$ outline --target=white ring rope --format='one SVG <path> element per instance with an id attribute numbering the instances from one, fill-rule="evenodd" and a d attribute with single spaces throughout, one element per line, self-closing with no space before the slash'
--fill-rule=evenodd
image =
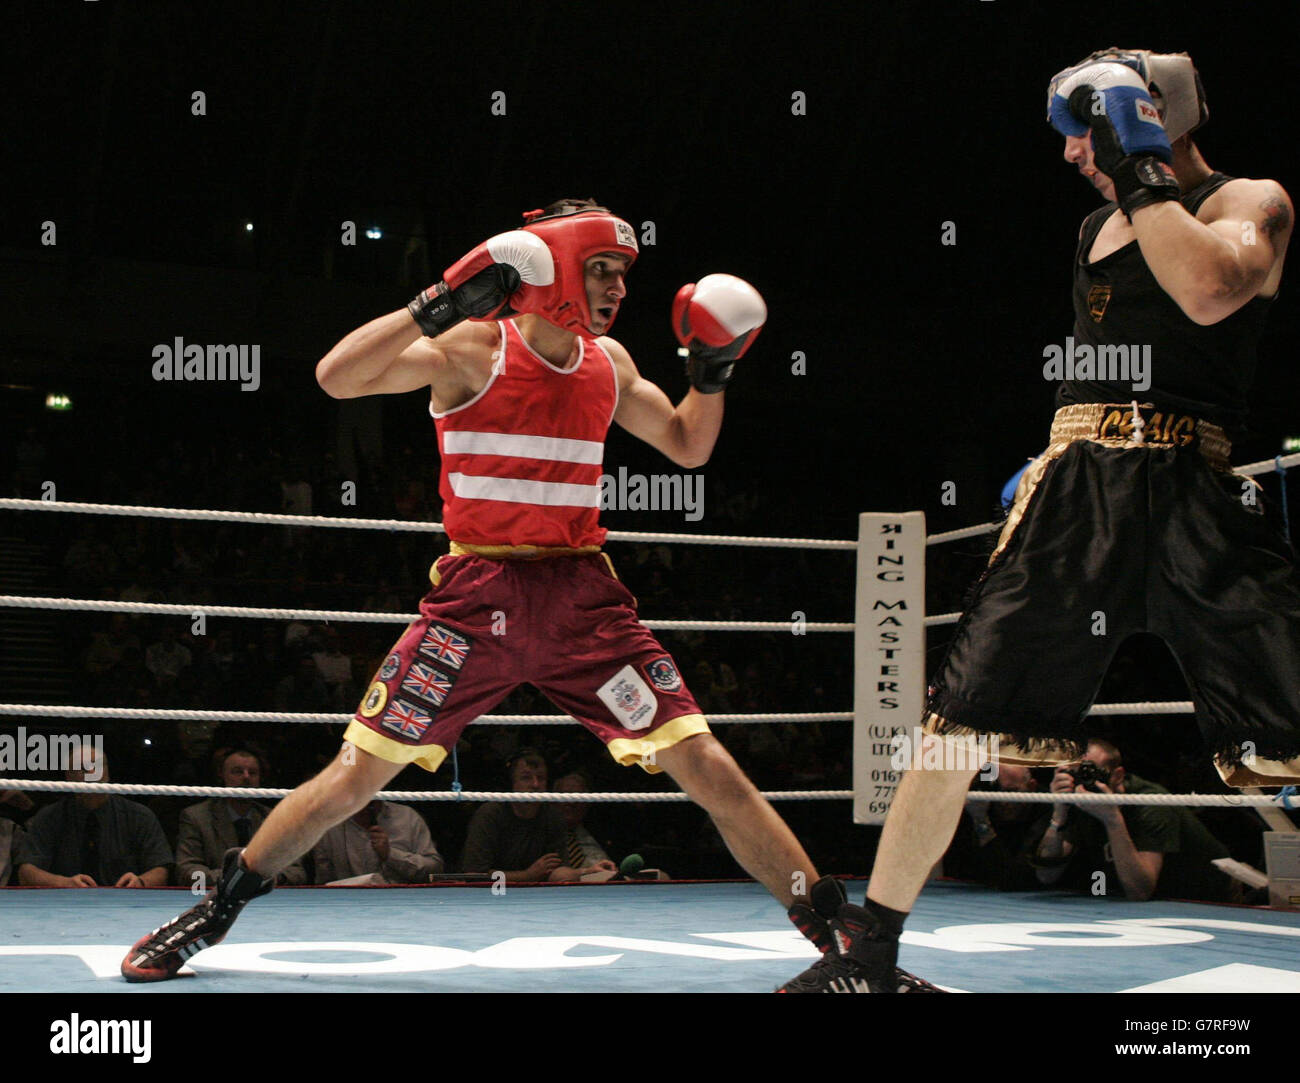
<path id="1" fill-rule="evenodd" d="M 354 716 L 346 714 L 260 711 L 216 710 L 0 703 L 0 716 L 19 716 L 73 718 L 127 718 L 147 720 L 261 722 L 316 724 L 347 724 Z M 717 724 L 766 724 L 838 722 L 854 720 L 853 712 L 765 713 L 709 714 L 710 721 Z M 1098 716 L 1163 715 L 1194 713 L 1193 701 L 1174 701 L 1160 702 L 1138 701 L 1131 703 L 1095 704 L 1088 714 Z M 517 715 L 482 715 L 471 724 L 522 725 L 567 724 L 574 721 L 571 716 L 559 714 Z"/>
<path id="2" fill-rule="evenodd" d="M 0 607 L 131 613 L 192 617 L 199 614 L 218 617 L 335 622 L 410 623 L 421 618 L 419 613 L 403 613 L 269 608 L 199 604 L 160 603 L 0 595 Z M 789 632 L 797 625 L 791 621 L 724 621 L 640 620 L 641 624 L 652 630 L 673 631 L 722 631 Z M 853 632 L 853 622 L 800 622 L 797 627 L 807 632 Z"/>
<path id="3" fill-rule="evenodd" d="M 1083 805 L 1121 805 L 1154 806 L 1177 805 L 1196 807 L 1254 807 L 1279 806 L 1290 807 L 1294 797 L 1289 794 L 1268 795 L 1164 794 L 1105 794 L 1101 793 L 1067 794 L 980 791 L 973 791 L 967 794 L 967 801 L 998 803 L 1061 803 Z"/>
<path id="4" fill-rule="evenodd" d="M 23 511 L 48 511 L 188 520 L 234 522 L 267 525 L 383 530 L 397 532 L 446 533 L 442 523 L 405 520 L 353 518 L 198 509 L 177 509 L 160 507 L 53 501 L 34 499 L 0 498 L 0 509 Z M 613 531 L 609 531 L 606 538 L 612 541 L 726 545 L 746 547 L 799 548 L 856 551 L 857 542 L 849 540 Z"/>
<path id="5" fill-rule="evenodd" d="M 1066 794 L 972 791 L 965 796 L 968 801 L 1002 803 L 1062 803 L 1076 805 L 1110 805 L 1216 807 L 1291 807 L 1291 795 L 1133 794 Z M 180 796 L 267 799 L 283 798 L 294 791 L 290 789 L 47 781 L 0 777 L 0 788 L 39 792 L 92 793 L 145 796 Z M 662 803 L 691 801 L 685 793 L 656 791 L 641 793 L 598 792 L 584 793 L 550 792 L 440 791 L 380 791 L 374 798 L 391 801 L 499 801 L 525 803 L 589 803 L 646 802 Z M 854 797 L 852 790 L 795 790 L 787 791 L 762 791 L 767 800 L 846 800 Z"/>
<path id="6" fill-rule="evenodd" d="M 1002 525 L 997 522 L 989 522 L 973 526 L 935 534 L 927 535 L 925 543 L 927 547 L 952 541 L 981 536 Z"/>
<path id="7" fill-rule="evenodd" d="M 1108 704 L 1096 704 L 1089 711 L 1089 716 L 1138 715 L 1164 715 L 1193 713 L 1195 709 L 1193 701 L 1180 701 L 1154 702 L 1145 701 L 1139 702 Z"/>
<path id="8" fill-rule="evenodd" d="M 1277 459 L 1267 459 L 1235 468 L 1232 472 L 1243 475 L 1253 476 L 1271 471 L 1276 471 L 1280 468 L 1284 470 L 1294 466 L 1300 465 L 1300 453 L 1295 453 L 1290 455 L 1282 456 Z"/>
<path id="9" fill-rule="evenodd" d="M 417 533 L 446 533 L 442 523 L 122 505 L 0 498 L 0 509 L 128 516 L 286 526 L 384 530 Z M 31 608 L 184 616 L 205 615 L 242 618 L 407 624 L 419 617 L 415 614 L 174 604 L 0 595 L 0 607 Z M 351 719 L 349 715 L 278 712 L 211 711 L 0 704 L 0 714 L 71 718 L 116 718 L 341 724 Z M 1196 795 L 1068 795 L 972 792 L 967 800 L 993 802 L 1097 804 L 1258 806 L 1282 803 L 1280 798 L 1256 796 Z M 610 531 L 607 540 L 856 551 L 858 542 L 846 540 Z M 228 788 L 44 782 L 0 778 L 0 787 L 52 791 L 228 797 Z M 560 801 L 571 798 L 570 794 L 525 794 L 455 791 L 398 791 L 375 795 L 385 800 Z M 791 631 L 792 622 L 734 621 L 641 621 L 653 631 Z M 846 711 L 815 714 L 714 715 L 714 723 L 849 721 L 854 716 Z M 1091 715 L 1190 713 L 1191 702 L 1142 703 L 1093 705 Z M 503 725 L 564 724 L 573 720 L 564 715 L 488 715 L 475 721 Z M 682 793 L 584 794 L 584 801 L 689 801 Z M 991 522 L 927 536 L 926 546 L 984 535 L 1003 524 Z M 763 794 L 770 800 L 850 799 L 853 791 L 774 791 Z M 1300 464 L 1300 453 L 1241 466 L 1234 472 L 1247 477 Z M 803 622 L 805 632 L 853 632 L 852 622 Z M 960 620 L 960 612 L 926 616 L 925 626 L 947 625 Z M 245 789 L 242 794 L 252 797 L 283 797 L 291 790 Z"/>
<path id="10" fill-rule="evenodd" d="M 238 711 L 14 704 L 0 703 L 0 715 L 93 719 L 124 718 L 155 720 L 236 722 L 266 722 L 312 724 L 348 724 L 354 716 L 349 714 L 303 713 L 256 711 Z M 711 724 L 807 723 L 853 721 L 853 712 L 709 714 Z M 576 720 L 564 714 L 520 715 L 481 715 L 470 724 L 521 725 L 573 724 Z"/>
<path id="11" fill-rule="evenodd" d="M 690 802 L 690 797 L 680 792 L 612 793 L 589 793 L 553 792 L 531 793 L 478 791 L 382 791 L 374 794 L 375 799 L 393 801 L 498 801 L 533 803 L 575 803 L 575 798 L 580 797 L 580 803 L 650 802 Z M 255 798 L 282 798 L 294 791 L 280 788 L 235 788 L 208 786 L 172 786 L 112 783 L 60 782 L 0 777 L 0 789 L 17 789 L 35 791 L 137 795 Z M 850 790 L 763 791 L 763 796 L 769 800 L 842 800 L 854 797 Z"/>
<path id="12" fill-rule="evenodd" d="M 197 509 L 188 509 L 15 498 L 0 498 L 0 509 L 147 517 L 203 521 L 221 521 L 269 525 L 363 529 L 431 533 L 446 533 L 442 523 L 395 520 L 353 518 Z M 614 541 L 728 545 L 735 546 L 840 550 L 856 550 L 858 542 L 851 540 L 795 538 L 618 531 L 608 531 L 607 538 Z M 1263 460 L 1235 468 L 1234 474 L 1252 476 L 1300 465 L 1300 452 L 1275 459 Z M 929 536 L 925 544 L 930 545 L 981 535 L 1003 524 L 990 522 Z"/>

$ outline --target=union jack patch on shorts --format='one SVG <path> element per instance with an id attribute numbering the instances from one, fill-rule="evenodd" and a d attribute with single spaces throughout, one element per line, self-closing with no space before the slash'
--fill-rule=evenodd
<path id="1" fill-rule="evenodd" d="M 381 719 L 381 726 L 410 740 L 417 740 L 425 733 L 432 721 L 431 715 L 418 707 L 401 699 L 395 699 Z"/>
<path id="2" fill-rule="evenodd" d="M 442 706 L 454 683 L 453 678 L 428 665 L 418 661 L 413 661 L 401 685 L 402 691 L 438 707 Z"/>
<path id="3" fill-rule="evenodd" d="M 422 655 L 457 670 L 461 668 L 471 648 L 470 642 L 467 638 L 440 624 L 432 624 L 426 631 L 417 651 Z"/>

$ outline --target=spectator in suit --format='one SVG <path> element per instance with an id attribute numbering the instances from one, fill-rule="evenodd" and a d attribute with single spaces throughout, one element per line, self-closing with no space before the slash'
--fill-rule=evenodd
<path id="1" fill-rule="evenodd" d="M 327 832 L 313 850 L 316 884 L 370 875 L 375 883 L 427 883 L 430 875 L 444 871 L 444 862 L 435 845 L 423 818 L 412 808 L 396 803 L 373 800 L 356 814 Z"/>
<path id="2" fill-rule="evenodd" d="M 583 823 L 589 806 L 587 802 L 575 801 L 558 806 L 565 825 L 565 844 L 564 857 L 567 865 L 585 874 L 595 871 L 617 872 L 618 868 L 612 861 L 607 853 L 585 827 Z M 555 791 L 577 794 L 589 793 L 591 789 L 587 775 L 581 770 L 573 770 L 556 780 Z"/>
<path id="3" fill-rule="evenodd" d="M 232 795 L 228 798 L 211 798 L 185 808 L 180 817 L 177 846 L 177 875 L 179 885 L 206 887 L 215 884 L 220 875 L 223 859 L 227 850 L 245 845 L 269 814 L 269 809 L 251 800 Z M 236 746 L 217 753 L 216 762 L 219 784 L 233 789 L 261 787 L 264 761 L 258 752 L 246 746 Z M 300 861 L 289 866 L 276 880 L 281 884 L 304 884 L 309 880 Z"/>
<path id="4" fill-rule="evenodd" d="M 43 809 L 30 819 L 15 858 L 21 885 L 45 887 L 164 887 L 174 858 L 156 816 L 143 805 L 119 796 L 99 793 L 77 793 Z M 107 759 L 102 750 L 83 742 L 80 748 L 80 766 L 70 766 L 63 772 L 66 782 L 111 782 Z"/>

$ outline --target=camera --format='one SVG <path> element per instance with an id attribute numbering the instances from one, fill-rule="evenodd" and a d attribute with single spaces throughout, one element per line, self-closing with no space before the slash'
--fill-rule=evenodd
<path id="1" fill-rule="evenodd" d="M 1064 769 L 1069 773 L 1077 784 L 1092 792 L 1100 792 L 1095 784 L 1099 782 L 1109 784 L 1111 771 L 1088 760 L 1083 760 L 1078 764 Z"/>

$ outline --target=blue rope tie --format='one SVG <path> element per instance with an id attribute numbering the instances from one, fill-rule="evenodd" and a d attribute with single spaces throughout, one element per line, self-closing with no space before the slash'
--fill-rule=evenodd
<path id="1" fill-rule="evenodd" d="M 453 779 L 451 785 L 451 789 L 457 796 L 458 801 L 462 799 L 461 796 L 463 788 L 460 780 L 458 758 L 456 745 L 453 745 L 452 753 L 453 773 Z"/>
<path id="2" fill-rule="evenodd" d="M 1282 514 L 1284 536 L 1289 543 L 1291 539 L 1286 477 L 1287 471 L 1283 463 L 1283 456 L 1279 454 L 1275 459 L 1276 468 L 1280 481 L 1280 499 Z"/>
<path id="3" fill-rule="evenodd" d="M 1298 789 L 1296 785 L 1289 785 L 1282 788 L 1277 795 L 1277 800 L 1281 803 L 1284 808 L 1289 810 L 1298 807 L 1290 800 L 1297 795 Z"/>

